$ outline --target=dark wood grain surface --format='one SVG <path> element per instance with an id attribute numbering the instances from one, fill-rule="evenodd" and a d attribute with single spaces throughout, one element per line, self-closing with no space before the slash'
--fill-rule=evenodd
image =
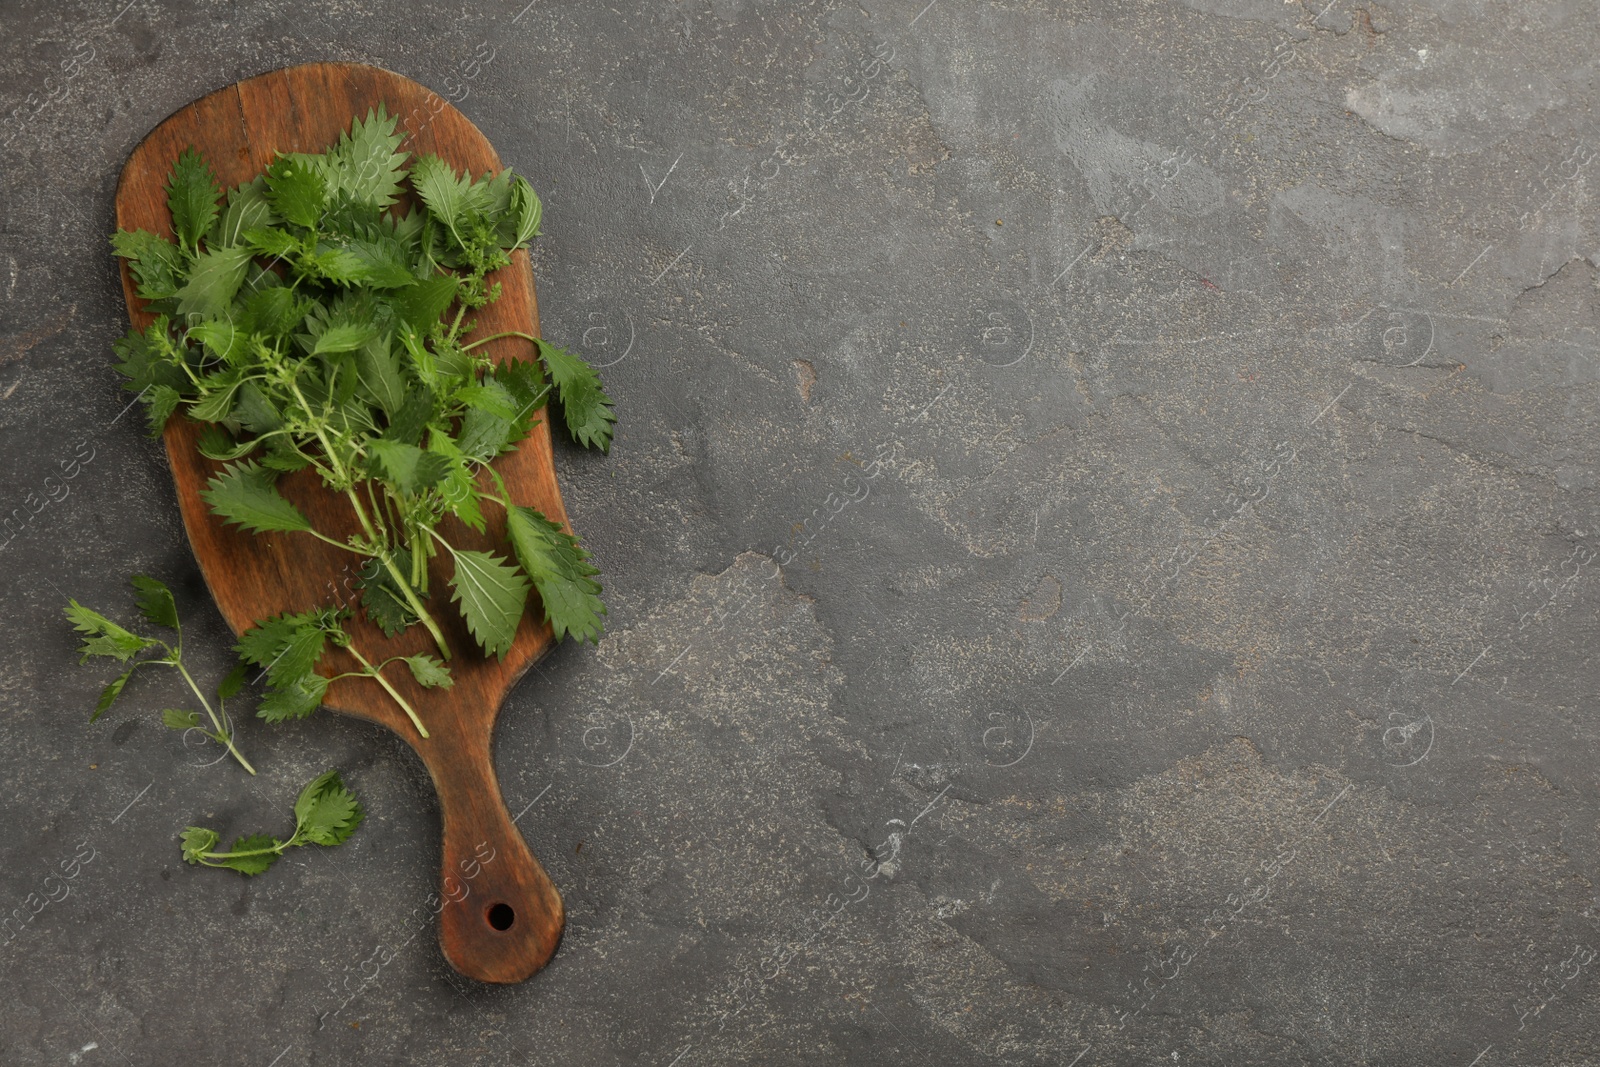
<path id="1" fill-rule="evenodd" d="M 490 737 L 504 696 L 553 641 L 535 598 L 505 659 L 485 659 L 448 598 L 449 562 L 433 559 L 429 608 L 440 621 L 452 649 L 453 689 L 424 691 L 399 664 L 384 675 L 416 706 L 432 736 L 423 740 L 393 701 L 370 679 L 342 679 L 329 688 L 325 706 L 389 726 L 419 752 L 438 790 L 443 819 L 442 949 L 462 974 L 488 982 L 519 982 L 543 967 L 558 946 L 564 920 L 560 896 L 512 823 L 493 772 Z M 131 152 L 115 198 L 118 226 L 172 236 L 163 186 L 173 159 L 190 144 L 205 154 L 225 188 L 254 178 L 279 152 L 319 152 L 335 141 L 353 119 L 381 103 L 399 118 L 406 152 L 434 154 L 477 175 L 502 168 L 492 145 L 467 118 L 427 89 L 392 72 L 356 64 L 315 63 L 278 70 L 221 89 L 174 113 Z M 168 425 L 165 441 L 186 529 L 205 580 L 229 626 L 240 633 L 262 617 L 350 598 L 360 559 L 302 533 L 254 535 L 220 523 L 198 494 L 220 467 L 196 450 L 200 425 L 179 417 Z M 495 463 L 516 501 L 567 523 L 554 473 L 548 427 L 542 417 L 531 436 Z M 519 250 L 496 278 L 504 284 L 501 299 L 478 315 L 475 336 L 515 329 L 538 335 L 538 312 L 527 252 Z M 312 471 L 281 478 L 279 487 L 321 530 L 338 536 L 355 531 L 355 518 L 343 498 L 326 491 Z M 347 628 L 368 659 L 432 650 L 433 643 L 422 626 L 392 641 L 357 614 Z M 460 548 L 504 547 L 504 515 L 493 509 L 485 537 L 448 518 L 440 530 Z M 142 329 L 151 321 L 125 263 L 122 280 L 132 323 Z M 498 361 L 533 358 L 528 342 L 505 338 L 485 346 Z M 356 669 L 347 652 L 334 649 L 323 673 Z"/>

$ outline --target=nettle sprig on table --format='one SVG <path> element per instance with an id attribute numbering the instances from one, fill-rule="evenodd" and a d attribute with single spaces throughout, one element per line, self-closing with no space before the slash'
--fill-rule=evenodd
<path id="1" fill-rule="evenodd" d="M 175 161 L 166 186 L 175 239 L 120 229 L 113 239 L 155 321 L 117 343 L 121 370 L 147 407 L 153 436 L 179 413 L 208 425 L 198 443 L 205 457 L 227 464 L 202 495 L 221 518 L 258 534 L 302 532 L 362 558 L 361 610 L 391 638 L 420 623 L 432 635 L 439 655 L 401 657 L 421 685 L 449 685 L 450 646 L 429 607 L 429 560 L 444 551 L 453 561 L 452 598 L 483 653 L 505 656 L 533 588 L 556 637 L 598 640 L 604 612 L 596 570 L 575 538 L 534 508 L 514 504 L 491 462 L 527 436 L 547 399 L 557 398 L 570 436 L 584 446 L 608 451 L 615 414 L 596 374 L 581 358 L 528 333 L 510 332 L 472 339 L 473 314 L 501 297 L 493 273 L 539 232 L 542 204 L 526 180 L 509 169 L 473 180 L 431 154 L 407 167 L 395 120 L 379 107 L 322 154 L 281 154 L 260 176 L 223 194 L 208 163 L 190 147 Z M 258 622 L 240 644 L 244 659 L 267 668 L 269 692 L 258 713 L 269 719 L 301 717 L 315 709 L 331 680 L 315 673 L 326 646 L 346 647 L 427 735 L 420 718 L 379 673 L 391 659 L 374 665 L 351 645 L 341 612 L 330 607 Z M 348 502 L 361 529 L 351 537 L 319 529 L 275 487 L 279 475 L 307 469 Z M 436 528 L 447 514 L 482 534 L 487 506 L 505 511 L 510 554 L 458 548 Z M 528 340 L 539 358 L 496 366 L 479 348 L 507 335 Z M 398 205 L 408 185 L 414 199 L 407 211 Z"/>

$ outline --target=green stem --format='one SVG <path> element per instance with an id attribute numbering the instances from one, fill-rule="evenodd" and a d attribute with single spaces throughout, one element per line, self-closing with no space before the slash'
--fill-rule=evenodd
<path id="1" fill-rule="evenodd" d="M 427 628 L 434 639 L 443 659 L 448 660 L 452 657 L 448 643 L 437 622 L 422 603 L 406 578 L 401 572 L 388 552 L 384 552 L 377 557 L 396 583 L 408 604 Z"/>
<path id="2" fill-rule="evenodd" d="M 285 841 L 274 847 L 252 850 L 221 852 L 206 852 L 200 854 L 202 859 L 228 859 L 270 854 L 280 855 L 293 841 Z M 208 863 L 207 865 L 218 866 L 225 866 L 221 864 Z"/>
<path id="3" fill-rule="evenodd" d="M 234 744 L 230 733 L 224 730 L 222 724 L 192 677 L 181 662 L 175 660 L 173 664 L 180 672 L 199 701 L 210 719 L 216 732 L 214 735 L 222 739 L 228 751 L 250 774 L 255 775 L 256 771 Z"/>
<path id="4" fill-rule="evenodd" d="M 453 343 L 459 329 L 467 307 L 464 303 L 459 303 L 457 314 L 453 322 L 449 333 L 446 338 L 446 343 Z"/>
<path id="5" fill-rule="evenodd" d="M 382 665 L 375 667 L 352 645 L 346 645 L 348 650 L 364 668 L 367 676 L 371 677 L 381 685 L 406 713 L 416 727 L 420 735 L 425 739 L 430 736 L 415 710 L 410 704 L 380 673 Z M 394 660 L 385 660 L 385 664 Z"/>
<path id="6" fill-rule="evenodd" d="M 321 425 L 314 426 L 314 432 L 324 449 L 324 453 L 332 465 L 338 482 L 342 485 L 346 480 L 346 474 Z M 309 414 L 313 409 L 300 390 L 292 372 L 286 380 L 288 386 L 300 404 L 302 409 Z"/>
<path id="7" fill-rule="evenodd" d="M 466 345 L 462 346 L 463 351 L 469 351 L 474 348 L 491 341 L 507 337 L 518 337 L 536 343 L 541 339 L 530 334 L 519 331 L 505 331 L 485 337 Z"/>

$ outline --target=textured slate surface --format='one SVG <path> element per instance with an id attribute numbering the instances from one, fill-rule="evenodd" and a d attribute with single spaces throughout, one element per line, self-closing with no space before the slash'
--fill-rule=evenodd
<path id="1" fill-rule="evenodd" d="M 1592 680 L 1596 559 L 1595 24 L 1580 3 L 880 3 L 580 5 L 19 3 L 1 3 L 0 511 L 18 516 L 0 555 L 0 916 L 16 915 L 0 951 L 0 1063 L 302 1064 L 1581 1064 L 1599 1060 Z M 438 817 L 419 763 L 379 731 L 325 714 L 289 730 L 246 724 L 256 781 L 158 727 L 155 711 L 182 698 L 172 679 L 144 680 L 119 712 L 86 726 L 104 671 L 76 665 L 59 609 L 67 596 L 124 612 L 129 571 L 168 577 L 191 620 L 190 654 L 211 677 L 227 668 L 229 637 L 197 580 L 160 452 L 124 407 L 107 351 L 125 319 L 106 242 L 115 176 L 132 145 L 172 110 L 229 81 L 314 58 L 392 67 L 455 101 L 545 196 L 546 232 L 534 253 L 545 331 L 599 363 L 622 417 L 612 456 L 557 455 L 568 508 L 605 571 L 612 629 L 599 648 L 561 647 L 511 696 L 496 744 L 504 789 L 567 900 L 571 926 L 555 964 L 525 986 L 489 990 L 454 977 L 432 941 Z M 182 864 L 174 835 L 192 820 L 248 831 L 282 818 L 297 785 L 329 764 L 342 768 L 373 814 L 348 847 L 289 858 L 256 882 Z"/>

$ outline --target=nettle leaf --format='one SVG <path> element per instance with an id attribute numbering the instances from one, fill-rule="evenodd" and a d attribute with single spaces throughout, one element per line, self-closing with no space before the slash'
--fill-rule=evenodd
<path id="1" fill-rule="evenodd" d="M 256 533 L 308 531 L 312 529 L 310 522 L 294 505 L 280 495 L 274 487 L 278 472 L 263 467 L 252 461 L 232 465 L 208 482 L 208 489 L 200 493 L 214 511 L 228 521 Z"/>
<path id="2" fill-rule="evenodd" d="M 386 294 L 388 300 L 398 318 L 424 333 L 441 318 L 457 297 L 460 285 L 459 280 L 451 275 L 439 275 Z"/>
<path id="3" fill-rule="evenodd" d="M 602 587 L 591 577 L 599 573 L 576 538 L 534 508 L 514 505 L 507 512 L 507 534 L 519 562 L 538 590 L 549 623 L 557 640 L 570 633 L 578 641 L 590 640 L 597 643 L 606 609 L 600 598 Z"/>
<path id="4" fill-rule="evenodd" d="M 254 382 L 245 382 L 238 390 L 236 403 L 231 416 L 246 429 L 257 434 L 271 433 L 283 426 L 283 415 Z M 260 442 L 249 442 L 250 448 L 254 448 Z M 216 456 L 217 459 L 236 458 Z"/>
<path id="5" fill-rule="evenodd" d="M 411 270 L 409 259 L 400 243 L 393 239 L 357 239 L 348 242 L 341 252 L 356 266 L 350 277 L 377 289 L 402 289 L 412 286 L 416 280 Z"/>
<path id="6" fill-rule="evenodd" d="M 197 258 L 189 274 L 187 283 L 177 291 L 177 308 L 180 314 L 197 313 L 213 318 L 225 316 L 243 280 L 245 272 L 251 261 L 252 249 L 243 245 L 202 252 Z"/>
<path id="7" fill-rule="evenodd" d="M 582 445 L 608 451 L 612 435 L 612 425 L 616 420 L 611 403 L 593 369 L 579 357 L 558 346 L 539 339 L 538 348 L 560 400 L 566 424 L 572 437 Z"/>
<path id="8" fill-rule="evenodd" d="M 92 609 L 84 607 L 75 600 L 69 600 L 69 606 L 63 610 L 77 632 L 87 636 L 78 650 L 82 656 L 79 663 L 85 663 L 90 656 L 107 656 L 125 662 L 140 651 L 157 646 L 160 642 L 134 634 Z"/>
<path id="9" fill-rule="evenodd" d="M 246 662 L 239 662 L 219 684 L 217 688 L 217 695 L 220 701 L 231 699 L 239 693 L 243 688 L 247 679 L 248 671 Z"/>
<path id="10" fill-rule="evenodd" d="M 223 369 L 204 378 L 201 383 L 202 397 L 191 406 L 189 414 L 194 419 L 205 422 L 217 422 L 226 417 L 234 406 L 234 398 L 244 381 L 246 369 L 237 367 Z"/>
<path id="11" fill-rule="evenodd" d="M 302 680 L 311 675 L 326 646 L 327 633 L 321 623 L 322 614 L 316 611 L 294 614 L 287 613 L 259 621 L 242 635 L 236 649 L 243 661 L 265 669 L 273 685 L 285 685 Z"/>
<path id="12" fill-rule="evenodd" d="M 306 785 L 297 799 L 294 810 L 297 824 L 295 841 L 307 841 L 326 846 L 334 846 L 348 839 L 363 821 L 365 813 L 355 795 L 345 787 L 337 770 L 330 770 Z"/>
<path id="13" fill-rule="evenodd" d="M 458 603 L 469 630 L 485 652 L 503 658 L 513 643 L 531 585 L 521 571 L 503 559 L 485 552 L 452 550 L 455 562 L 455 572 L 450 581 L 454 600 Z"/>
<path id="14" fill-rule="evenodd" d="M 227 319 L 208 319 L 189 328 L 187 337 L 202 344 L 218 358 L 230 363 L 235 363 L 247 353 L 249 338 L 247 333 Z"/>
<path id="15" fill-rule="evenodd" d="M 355 351 L 356 365 L 361 389 L 369 400 L 391 417 L 402 408 L 407 399 L 407 382 L 388 336 L 379 334 Z"/>
<path id="16" fill-rule="evenodd" d="M 215 831 L 204 828 L 191 826 L 185 829 L 180 836 L 183 859 L 192 864 L 199 864 L 203 854 L 209 852 L 219 843 L 220 837 Z"/>
<path id="17" fill-rule="evenodd" d="M 196 248 L 200 239 L 211 227 L 218 214 L 217 200 L 222 196 L 212 169 L 200 154 L 190 145 L 174 162 L 166 188 L 168 204 L 173 220 L 174 230 L 183 246 Z"/>
<path id="18" fill-rule="evenodd" d="M 383 438 L 373 438 L 367 444 L 376 472 L 406 495 L 414 495 L 436 486 L 448 474 L 448 464 L 444 457 L 409 444 Z"/>
<path id="19" fill-rule="evenodd" d="M 162 714 L 163 725 L 171 729 L 184 731 L 200 726 L 201 718 L 199 713 L 191 710 L 163 709 Z"/>
<path id="20" fill-rule="evenodd" d="M 454 683 L 448 667 L 435 657 L 423 653 L 404 658 L 418 684 L 426 688 L 451 688 Z"/>
<path id="21" fill-rule="evenodd" d="M 206 426 L 201 432 L 197 441 L 197 450 L 206 457 L 221 462 L 226 462 L 242 457 L 260 446 L 259 441 L 236 442 L 222 425 L 212 424 Z"/>
<path id="22" fill-rule="evenodd" d="M 275 228 L 261 228 L 246 231 L 243 236 L 244 243 L 254 252 L 276 260 L 289 258 L 305 251 L 305 242 L 284 230 Z"/>
<path id="23" fill-rule="evenodd" d="M 130 268 L 137 282 L 139 295 L 146 300 L 166 299 L 176 295 L 187 271 L 186 255 L 176 244 L 148 231 L 127 231 L 119 229 L 112 237 L 114 254 L 129 261 Z"/>
<path id="24" fill-rule="evenodd" d="M 300 298 L 289 288 L 279 286 L 262 289 L 251 294 L 245 302 L 245 312 L 241 327 L 247 333 L 259 333 L 271 338 L 287 336 L 303 321 L 310 306 L 308 301 Z"/>
<path id="25" fill-rule="evenodd" d="M 266 721 L 275 723 L 293 719 L 303 719 L 315 711 L 320 705 L 329 683 L 328 679 L 316 674 L 311 674 L 302 677 L 287 685 L 270 689 L 258 705 L 256 715 Z"/>
<path id="26" fill-rule="evenodd" d="M 268 228 L 277 225 L 280 221 L 267 194 L 267 188 L 264 176 L 258 176 L 250 182 L 239 185 L 229 193 L 227 206 L 209 232 L 207 240 L 208 247 L 215 248 L 234 246 L 245 242 L 245 234 L 252 230 Z"/>
<path id="27" fill-rule="evenodd" d="M 454 232 L 474 208 L 478 198 L 473 192 L 470 173 L 457 177 L 455 170 L 437 156 L 432 154 L 420 157 L 411 169 L 410 178 L 412 185 L 432 215 Z"/>
<path id="28" fill-rule="evenodd" d="M 266 171 L 265 180 L 272 205 L 281 217 L 291 223 L 309 229 L 315 229 L 328 198 L 327 182 L 317 157 L 300 154 L 279 155 Z"/>
<path id="29" fill-rule="evenodd" d="M 381 103 L 375 111 L 369 109 L 366 120 L 356 119 L 350 131 L 341 135 L 340 141 L 326 153 L 324 166 L 331 192 L 337 190 L 379 207 L 385 207 L 397 200 L 404 175 L 404 163 L 410 154 L 397 151 L 405 136 L 396 132 L 397 118 L 388 115 Z"/>
<path id="30" fill-rule="evenodd" d="M 519 422 L 491 410 L 487 403 L 481 402 L 470 407 L 462 419 L 457 444 L 463 455 L 479 462 L 487 462 L 511 448 L 526 433 L 518 434 Z M 475 392 L 480 396 L 493 396 L 498 402 L 497 409 L 515 414 L 516 402 L 507 387 L 491 377 L 486 377 Z"/>
<path id="31" fill-rule="evenodd" d="M 470 407 L 478 409 L 508 422 L 515 420 L 518 413 L 516 404 L 509 391 L 491 380 L 490 384 L 478 383 L 469 383 L 458 388 L 453 395 L 454 399 Z"/>
<path id="32" fill-rule="evenodd" d="M 447 462 L 447 472 L 439 491 L 450 511 L 466 525 L 480 533 L 486 529 L 486 523 L 479 504 L 480 493 L 476 479 L 465 455 L 448 436 L 435 431 L 430 438 L 429 451 L 442 456 Z"/>
<path id="33" fill-rule="evenodd" d="M 512 247 L 519 246 L 528 242 L 538 235 L 542 216 L 542 203 L 532 187 L 525 179 L 518 175 L 514 202 L 517 214 L 517 227 Z"/>
<path id="34" fill-rule="evenodd" d="M 149 435 L 153 438 L 161 436 L 168 422 L 182 400 L 181 394 L 171 386 L 164 384 L 158 384 L 150 387 L 144 394 L 149 428 Z"/>
<path id="35" fill-rule="evenodd" d="M 343 323 L 327 327 L 315 340 L 311 351 L 312 355 L 347 352 L 357 349 L 373 339 L 377 334 L 377 327 L 371 323 Z"/>
<path id="36" fill-rule="evenodd" d="M 113 680 L 104 687 L 98 699 L 90 721 L 94 722 L 112 706 L 140 664 L 136 664 L 121 675 Z"/>
<path id="37" fill-rule="evenodd" d="M 173 595 L 165 584 L 151 577 L 136 574 L 130 579 L 135 591 L 136 602 L 143 617 L 155 624 L 173 630 L 179 629 L 179 619 Z"/>
<path id="38" fill-rule="evenodd" d="M 435 414 L 435 399 L 431 392 L 417 388 L 407 388 L 402 404 L 390 413 L 388 426 L 384 432 L 386 438 L 410 444 L 419 444 L 423 433 Z"/>
<path id="39" fill-rule="evenodd" d="M 372 559 L 361 569 L 358 586 L 362 593 L 362 603 L 368 619 L 381 628 L 387 637 L 393 638 L 419 620 L 386 568 L 376 559 Z M 404 549 L 397 549 L 394 554 L 396 565 L 403 573 L 408 573 L 411 565 L 410 553 Z"/>

